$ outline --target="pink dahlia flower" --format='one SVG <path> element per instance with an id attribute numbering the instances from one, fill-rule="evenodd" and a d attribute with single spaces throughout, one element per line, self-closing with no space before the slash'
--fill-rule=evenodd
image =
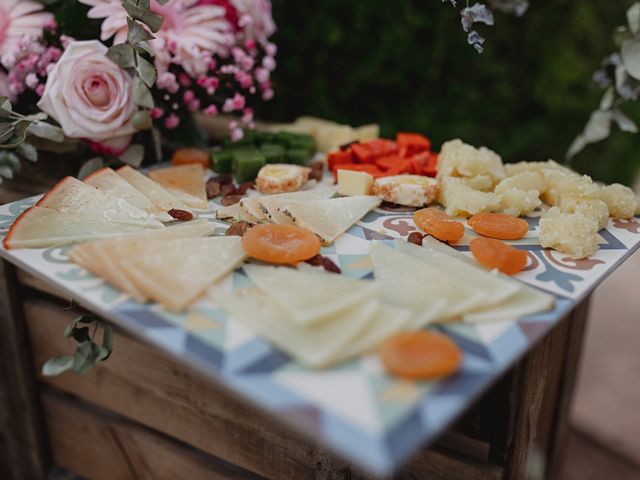
<path id="1" fill-rule="evenodd" d="M 0 59 L 12 56 L 18 47 L 19 40 L 24 37 L 41 37 L 42 35 L 44 26 L 51 23 L 54 19 L 53 13 L 42 12 L 43 4 L 29 0 L 0 0 Z"/>
<path id="2" fill-rule="evenodd" d="M 169 63 L 175 63 L 182 66 L 188 74 L 195 77 L 206 72 L 209 58 L 215 54 L 226 55 L 233 41 L 230 25 L 225 18 L 225 10 L 221 7 L 209 5 L 196 5 L 197 0 L 172 0 L 162 6 L 154 0 L 151 0 L 151 10 L 165 18 L 151 45 L 156 53 L 156 66 L 161 73 L 167 69 Z M 83 3 L 92 6 L 88 14 L 89 18 L 104 18 L 101 28 L 101 40 L 105 41 L 114 36 L 114 43 L 122 43 L 126 40 L 127 32 L 126 13 L 119 0 L 79 0 Z"/>
<path id="3" fill-rule="evenodd" d="M 235 32 L 241 31 L 245 31 L 245 38 L 256 40 L 266 44 L 268 38 L 277 30 L 273 20 L 270 0 L 198 0 L 198 5 L 217 5 L 226 9 L 226 18 L 232 26 Z"/>

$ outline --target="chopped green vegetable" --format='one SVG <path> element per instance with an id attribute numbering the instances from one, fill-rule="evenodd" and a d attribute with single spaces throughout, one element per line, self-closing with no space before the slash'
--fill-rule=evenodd
<path id="1" fill-rule="evenodd" d="M 212 168 L 215 172 L 220 173 L 231 173 L 232 169 L 233 151 L 229 149 L 221 149 L 223 150 L 212 151 L 210 157 L 211 155 L 211 162 Z"/>
<path id="2" fill-rule="evenodd" d="M 256 150 L 242 149 L 234 150 L 233 157 L 233 170 L 234 176 L 237 182 L 240 183 L 255 179 L 260 169 L 265 165 L 266 161 L 265 156 Z"/>
<path id="3" fill-rule="evenodd" d="M 260 148 L 261 153 L 264 155 L 267 163 L 284 163 L 286 150 L 284 146 L 280 144 L 268 143 L 263 143 Z"/>

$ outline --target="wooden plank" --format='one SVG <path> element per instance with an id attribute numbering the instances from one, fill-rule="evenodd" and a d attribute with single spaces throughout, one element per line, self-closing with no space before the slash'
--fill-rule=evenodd
<path id="1" fill-rule="evenodd" d="M 261 414 L 239 402 L 189 369 L 171 360 L 157 350 L 142 344 L 116 331 L 114 337 L 114 353 L 108 360 L 83 376 L 67 373 L 55 378 L 43 378 L 42 382 L 183 442 L 211 455 L 237 465 L 244 469 L 269 478 L 349 478 L 353 480 L 366 477 L 339 460 Z M 73 349 L 73 342 L 63 338 L 62 331 L 75 314 L 45 299 L 30 298 L 25 301 L 26 319 L 33 345 L 34 361 L 38 366 L 52 356 L 68 353 Z M 495 479 L 500 477 L 500 467 L 459 455 L 431 451 L 420 454 L 395 479 L 424 478 L 425 471 L 430 473 L 428 478 Z"/>
<path id="2" fill-rule="evenodd" d="M 29 352 L 30 347 L 19 304 L 20 300 L 14 267 L 4 260 L 0 260 L 0 440 L 0 478 L 13 479 L 32 479 L 44 478 L 49 466 L 49 458 L 45 431 L 42 426 L 42 417 L 35 378 Z"/>
<path id="3" fill-rule="evenodd" d="M 21 269 L 17 269 L 17 279 L 20 285 L 42 292 L 64 301 L 71 302 L 72 300 L 68 294 L 61 290 L 54 284 L 33 275 Z"/>
<path id="4" fill-rule="evenodd" d="M 55 464 L 83 477 L 95 480 L 187 479 L 192 480 L 240 479 L 261 478 L 255 475 L 208 455 L 180 442 L 127 420 L 50 390 L 43 394 L 43 403 Z"/>

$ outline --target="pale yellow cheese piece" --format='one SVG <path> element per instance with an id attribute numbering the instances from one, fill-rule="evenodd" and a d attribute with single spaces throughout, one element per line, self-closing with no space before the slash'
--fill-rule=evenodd
<path id="1" fill-rule="evenodd" d="M 244 324 L 259 335 L 264 336 L 279 348 L 304 365 L 311 367 L 326 367 L 344 358 L 344 351 L 352 343 L 375 316 L 380 306 L 378 300 L 371 300 L 360 304 L 338 316 L 329 320 L 306 326 L 299 325 L 289 316 L 288 312 L 266 294 L 258 289 L 242 289 L 229 292 L 217 286 L 209 290 L 210 297 L 236 320 Z"/>
<path id="2" fill-rule="evenodd" d="M 286 267 L 277 267 L 254 265 L 245 265 L 244 270 L 253 283 L 267 294 L 283 308 L 296 323 L 303 325 L 311 325 L 329 319 L 343 312 L 364 301 L 372 299 L 377 293 L 379 286 L 376 282 L 355 279 L 340 275 L 300 271 Z"/>
<path id="3" fill-rule="evenodd" d="M 205 183 L 204 168 L 198 164 L 192 164 L 190 165 L 179 165 L 163 168 L 153 170 L 148 173 L 149 178 L 157 182 L 164 187 L 188 206 L 195 209 L 208 210 L 208 202 L 205 187 Z"/>
<path id="4" fill-rule="evenodd" d="M 355 128 L 356 139 L 361 142 L 364 142 L 380 138 L 380 128 L 379 124 L 368 124 L 370 125 L 365 125 Z"/>
<path id="5" fill-rule="evenodd" d="M 286 224 L 293 224 L 292 220 L 278 210 L 280 208 L 291 202 L 303 202 L 313 200 L 329 199 L 333 197 L 337 191 L 337 187 L 328 187 L 323 185 L 319 185 L 312 189 L 281 194 L 269 195 L 265 195 L 259 198 L 259 204 L 260 210 L 264 213 L 266 220 L 273 223 Z"/>
<path id="6" fill-rule="evenodd" d="M 350 170 L 338 169 L 337 173 L 338 193 L 344 196 L 367 195 L 371 195 L 371 192 L 374 180 L 373 176 L 365 172 L 361 172 Z"/>
<path id="7" fill-rule="evenodd" d="M 216 219 L 223 220 L 232 223 L 243 221 L 253 224 L 259 222 L 254 216 L 249 214 L 246 209 L 243 208 L 240 203 L 236 203 L 228 206 L 223 206 L 216 209 Z"/>
<path id="8" fill-rule="evenodd" d="M 183 202 L 159 184 L 126 164 L 115 172 L 119 175 L 150 200 L 159 206 L 162 210 L 167 211 L 175 209 L 190 211 L 189 207 Z"/>
<path id="9" fill-rule="evenodd" d="M 240 236 L 223 236 L 198 239 L 187 239 L 164 241 L 148 241 L 146 247 L 145 254 L 131 259 L 121 266 L 145 295 L 173 311 L 182 311 L 204 293 L 207 288 L 234 270 L 246 257 Z"/>

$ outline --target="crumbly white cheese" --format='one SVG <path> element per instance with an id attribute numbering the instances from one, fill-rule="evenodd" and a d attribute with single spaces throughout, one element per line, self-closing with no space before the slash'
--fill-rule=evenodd
<path id="1" fill-rule="evenodd" d="M 598 234 L 599 226 L 596 220 L 577 213 L 562 213 L 559 208 L 553 207 L 542 216 L 539 223 L 539 238 L 541 246 L 554 249 L 572 258 L 577 259 L 588 257 L 598 250 Z"/>

